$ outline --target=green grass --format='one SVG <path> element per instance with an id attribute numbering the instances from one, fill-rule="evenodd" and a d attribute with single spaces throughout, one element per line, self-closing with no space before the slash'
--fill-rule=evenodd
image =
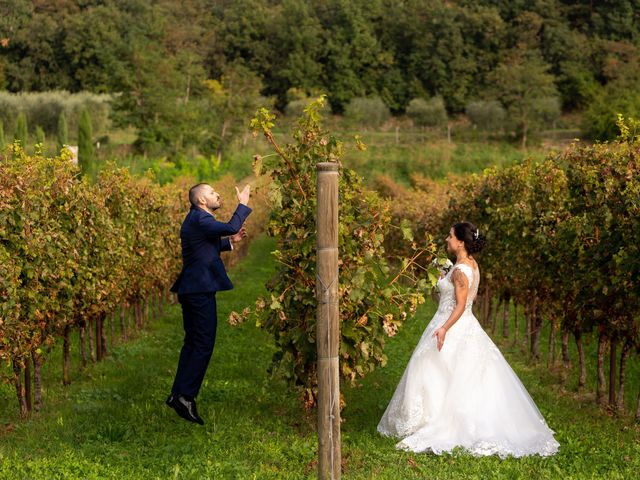
<path id="1" fill-rule="evenodd" d="M 446 177 L 448 173 L 459 174 L 481 173 L 485 168 L 495 166 L 504 167 L 520 163 L 526 158 L 532 157 L 538 159 L 544 158 L 545 153 L 540 149 L 524 151 L 506 142 L 480 142 L 450 143 L 443 141 L 428 141 L 395 145 L 393 142 L 368 144 L 367 151 L 359 152 L 352 148 L 347 151 L 344 162 L 363 176 L 369 181 L 382 174 L 389 175 L 395 180 L 405 184 L 410 184 L 412 174 L 417 173 L 429 178 L 437 179 Z"/>
<path id="2" fill-rule="evenodd" d="M 270 336 L 250 323 L 231 328 L 225 321 L 230 310 L 243 308 L 264 291 L 263 285 L 273 272 L 273 241 L 262 236 L 254 241 L 247 257 L 230 273 L 237 289 L 218 295 L 220 325 L 216 349 L 197 403 L 206 425 L 202 427 L 183 421 L 163 403 L 171 385 L 183 334 L 179 309 L 174 306 L 133 341 L 115 347 L 107 360 L 91 367 L 68 388 L 57 385 L 59 362 L 54 355 L 47 365 L 43 411 L 24 422 L 16 420 L 14 394 L 8 385 L 0 390 L 1 421 L 11 432 L 0 434 L 0 479 L 170 479 L 286 479 L 315 478 L 316 437 L 313 426 L 314 416 L 307 417 L 285 383 L 265 373 L 274 349 Z M 436 307 L 427 303 L 388 344 L 389 365 L 366 377 L 358 387 L 343 387 L 347 404 L 342 428 L 344 479 L 401 479 L 408 478 L 461 479 L 634 478 L 640 469 L 640 432 L 630 418 L 607 417 L 588 400 L 562 393 L 544 366 L 531 365 L 515 350 L 504 348 L 509 361 L 524 382 L 561 444 L 559 455 L 546 459 L 535 457 L 501 460 L 496 457 L 475 458 L 464 454 L 436 456 L 395 451 L 394 440 L 378 436 L 375 429 L 413 349 Z"/>
<path id="3" fill-rule="evenodd" d="M 579 132 L 572 130 L 549 130 L 526 150 L 522 150 L 518 144 L 505 138 L 486 138 L 469 128 L 455 129 L 451 144 L 446 139 L 446 132 L 432 129 L 403 128 L 397 133 L 393 130 L 370 130 L 350 125 L 331 116 L 326 121 L 326 127 L 338 138 L 344 141 L 347 146 L 343 160 L 345 165 L 355 170 L 370 184 L 381 174 L 391 175 L 396 181 L 407 185 L 411 183 L 411 175 L 417 173 L 433 179 L 444 178 L 448 173 L 461 174 L 478 173 L 490 166 L 508 166 L 518 163 L 529 157 L 543 159 L 549 147 L 543 148 L 540 143 L 554 144 L 568 135 L 572 138 Z M 134 174 L 141 175 L 151 169 L 160 183 L 168 183 L 181 176 L 190 176 L 199 181 L 208 181 L 229 174 L 236 178 L 245 178 L 252 173 L 253 154 L 271 154 L 272 150 L 263 137 L 253 138 L 248 131 L 231 142 L 222 153 L 219 163 L 214 156 L 200 154 L 194 146 L 180 154 L 158 153 L 149 156 L 135 153 L 132 145 L 136 138 L 135 128 L 113 129 L 95 135 L 96 139 L 103 139 L 100 148 L 95 150 L 100 162 L 114 160 L 118 165 L 128 167 Z M 290 141 L 291 119 L 280 119 L 274 133 L 277 140 L 283 144 Z M 45 145 L 45 154 L 52 155 L 57 153 L 55 137 L 48 135 Z M 357 151 L 354 138 L 357 134 L 367 146 L 367 151 Z M 31 138 L 26 151 L 34 152 L 31 143 L 36 140 Z M 73 134 L 70 143 L 77 143 Z"/>
<path id="4" fill-rule="evenodd" d="M 397 139 L 395 132 L 370 131 L 346 131 L 336 130 L 331 132 L 338 138 L 345 142 L 345 154 L 342 163 L 358 172 L 370 184 L 380 175 L 388 175 L 398 182 L 409 185 L 413 174 L 419 174 L 432 179 L 443 179 L 450 173 L 462 175 L 481 172 L 488 167 L 505 167 L 520 163 L 527 158 L 542 160 L 549 150 L 535 145 L 525 151 L 507 140 L 493 140 L 455 139 L 450 143 L 440 136 L 424 135 L 413 131 L 400 133 Z M 354 136 L 358 135 L 367 147 L 365 151 L 360 151 L 356 148 Z M 283 143 L 287 138 L 282 132 L 275 136 Z M 258 149 L 263 146 L 258 142 Z"/>
<path id="5" fill-rule="evenodd" d="M 493 140 L 455 139 L 449 144 L 446 139 L 413 132 L 402 132 L 396 140 L 395 132 L 369 131 L 358 132 L 352 131 L 332 130 L 332 134 L 345 142 L 344 164 L 358 172 L 370 184 L 381 174 L 390 175 L 395 180 L 406 185 L 411 184 L 411 175 L 417 173 L 430 178 L 441 179 L 449 173 L 460 174 L 479 173 L 486 168 L 494 166 L 509 166 L 521 162 L 526 158 L 543 159 L 547 152 L 544 148 L 532 147 L 526 150 L 506 140 Z M 253 154 L 269 154 L 273 151 L 261 135 L 257 138 L 247 135 L 233 141 L 222 154 L 220 163 L 215 165 L 215 159 L 194 152 L 168 156 L 116 155 L 112 154 L 120 147 L 115 142 L 106 147 L 100 155 L 104 158 L 115 158 L 118 164 L 127 167 L 136 174 L 142 174 L 151 168 L 161 183 L 167 183 L 182 175 L 189 175 L 203 181 L 229 174 L 237 178 L 244 178 L 252 173 Z M 275 132 L 276 140 L 282 144 L 291 141 L 287 130 L 280 129 Z M 367 146 L 366 151 L 360 151 L 356 148 L 354 137 L 357 133 Z"/>

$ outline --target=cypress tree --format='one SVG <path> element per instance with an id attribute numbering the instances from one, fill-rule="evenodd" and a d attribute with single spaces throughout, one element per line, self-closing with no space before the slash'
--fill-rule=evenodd
<path id="1" fill-rule="evenodd" d="M 25 148 L 27 144 L 28 136 L 27 118 L 24 112 L 20 112 L 17 118 L 15 130 L 14 135 L 14 139 L 19 141 L 22 148 Z"/>
<path id="2" fill-rule="evenodd" d="M 36 142 L 38 144 L 43 144 L 44 146 L 45 140 L 46 138 L 45 133 L 42 127 L 38 125 L 36 128 L 35 132 Z"/>
<path id="3" fill-rule="evenodd" d="M 78 134 L 78 163 L 83 173 L 90 172 L 92 168 L 94 159 L 94 152 L 92 140 L 92 127 L 90 115 L 87 110 L 83 110 L 79 123 Z"/>
<path id="4" fill-rule="evenodd" d="M 57 148 L 59 152 L 64 146 L 68 144 L 68 129 L 65 112 L 61 112 L 58 119 L 57 130 Z"/>

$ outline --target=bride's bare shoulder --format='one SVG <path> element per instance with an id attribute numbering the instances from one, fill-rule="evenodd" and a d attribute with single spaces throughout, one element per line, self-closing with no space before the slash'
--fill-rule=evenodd
<path id="1" fill-rule="evenodd" d="M 475 259 L 471 258 L 465 258 L 458 263 L 460 263 L 468 266 L 475 270 L 476 270 L 480 267 L 479 266 Z"/>

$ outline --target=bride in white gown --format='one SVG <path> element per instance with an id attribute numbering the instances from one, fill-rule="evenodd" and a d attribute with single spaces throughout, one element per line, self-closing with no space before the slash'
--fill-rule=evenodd
<path id="1" fill-rule="evenodd" d="M 559 444 L 527 391 L 495 345 L 482 328 L 472 312 L 472 305 L 477 293 L 480 276 L 478 266 L 472 255 L 483 248 L 485 240 L 474 225 L 465 222 L 454 224 L 447 238 L 447 250 L 456 256 L 456 264 L 436 283 L 440 296 L 438 309 L 422 336 L 414 351 L 397 388 L 377 428 L 382 435 L 402 438 L 396 448 L 417 452 L 431 452 L 437 454 L 461 447 L 474 455 L 522 456 L 535 454 L 548 456 L 557 452 Z"/>

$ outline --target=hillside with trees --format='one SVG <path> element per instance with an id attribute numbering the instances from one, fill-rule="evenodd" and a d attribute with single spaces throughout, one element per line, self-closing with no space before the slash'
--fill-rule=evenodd
<path id="1" fill-rule="evenodd" d="M 0 91 L 21 92 L 59 90 L 113 94 L 114 125 L 135 127 L 140 150 L 179 150 L 193 144 L 205 152 L 216 152 L 235 131 L 246 128 L 246 118 L 254 112 L 256 104 L 273 104 L 281 111 L 307 97 L 325 93 L 334 113 L 346 113 L 351 101 L 362 98 L 379 98 L 393 114 L 403 114 L 415 100 L 442 101 L 450 115 L 479 110 L 490 116 L 507 114 L 524 146 L 532 122 L 551 122 L 561 111 L 584 111 L 583 133 L 594 140 L 615 138 L 615 112 L 633 116 L 640 107 L 640 1 L 604 2 L 541 0 L 533 2 L 492 0 L 472 1 L 329 0 L 310 2 L 299 0 L 190 0 L 182 2 L 132 0 L 42 1 L 10 0 L 0 5 Z M 213 138 L 200 127 L 205 121 L 216 133 Z"/>

